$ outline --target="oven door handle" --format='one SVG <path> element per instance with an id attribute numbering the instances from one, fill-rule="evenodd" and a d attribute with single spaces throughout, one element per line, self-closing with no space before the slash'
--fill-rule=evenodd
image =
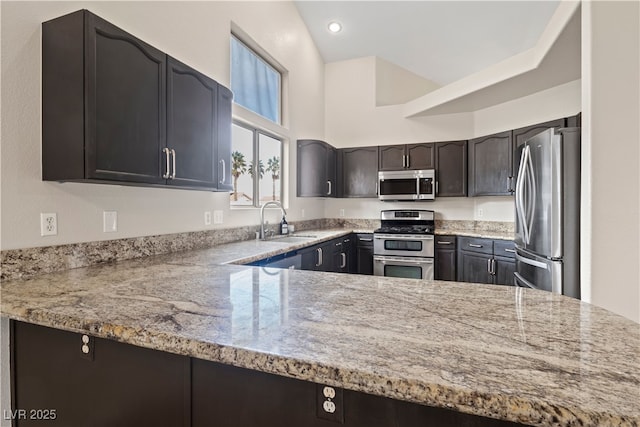
<path id="1" fill-rule="evenodd" d="M 434 235 L 413 235 L 407 236 L 409 235 L 395 234 L 374 234 L 374 239 L 383 240 L 383 239 L 400 240 L 412 240 L 417 241 L 415 240 L 423 241 L 434 240 Z"/>
<path id="2" fill-rule="evenodd" d="M 390 262 L 400 263 L 413 264 L 433 264 L 434 262 L 433 258 L 420 258 L 415 260 L 404 257 L 392 257 L 378 256 L 374 256 L 374 261 L 385 263 Z"/>

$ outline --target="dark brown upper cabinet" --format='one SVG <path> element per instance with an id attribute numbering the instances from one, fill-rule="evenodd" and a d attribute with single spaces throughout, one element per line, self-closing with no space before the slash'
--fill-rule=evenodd
<path id="1" fill-rule="evenodd" d="M 436 164 L 435 143 L 421 143 L 419 144 L 393 145 L 379 147 L 379 155 L 378 168 L 380 171 L 409 169 L 415 170 L 426 169 L 434 169 Z"/>
<path id="2" fill-rule="evenodd" d="M 378 148 L 377 146 L 372 146 L 368 147 L 362 147 L 346 148 L 338 150 L 338 169 L 340 178 L 341 197 L 352 198 L 373 198 L 377 197 Z"/>
<path id="3" fill-rule="evenodd" d="M 467 141 L 452 141 L 448 142 L 439 142 L 435 144 L 436 156 L 436 197 L 462 197 L 467 196 Z"/>
<path id="4" fill-rule="evenodd" d="M 42 41 L 43 119 L 43 180 L 97 182 L 142 185 L 158 185 L 184 188 L 217 189 L 220 181 L 216 167 L 219 158 L 227 164 L 231 161 L 219 157 L 218 146 L 230 145 L 230 133 L 220 129 L 231 125 L 230 117 L 224 117 L 229 123 L 222 122 L 217 113 L 219 84 L 85 9 L 43 23 Z"/>
<path id="5" fill-rule="evenodd" d="M 324 141 L 318 140 L 307 139 L 297 141 L 297 188 L 296 193 L 298 197 L 336 197 L 338 186 L 336 182 L 337 154 L 336 149 Z"/>
<path id="6" fill-rule="evenodd" d="M 514 190 L 513 155 L 514 147 L 512 135 L 512 131 L 508 131 L 469 140 L 468 144 L 469 178 L 469 196 L 512 195 Z"/>

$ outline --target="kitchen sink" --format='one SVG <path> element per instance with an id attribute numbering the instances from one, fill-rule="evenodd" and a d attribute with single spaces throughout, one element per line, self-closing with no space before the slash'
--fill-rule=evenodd
<path id="1" fill-rule="evenodd" d="M 314 235 L 296 234 L 295 235 L 291 235 L 285 236 L 280 237 L 280 236 L 269 238 L 268 241 L 273 241 L 293 243 L 300 242 L 305 242 L 318 237 L 319 236 Z"/>

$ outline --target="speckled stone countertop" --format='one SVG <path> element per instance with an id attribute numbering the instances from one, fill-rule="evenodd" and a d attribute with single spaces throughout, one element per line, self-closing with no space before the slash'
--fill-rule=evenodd
<path id="1" fill-rule="evenodd" d="M 127 343 L 412 402 L 538 426 L 638 426 L 640 422 L 640 325 L 610 312 L 573 299 L 541 291 L 500 286 L 464 284 L 218 264 L 234 260 L 235 255 L 223 247 L 183 252 L 57 272 L 1 284 L 1 314 L 10 318 L 71 331 L 82 332 Z M 273 241 L 264 244 L 284 245 L 289 243 Z"/>

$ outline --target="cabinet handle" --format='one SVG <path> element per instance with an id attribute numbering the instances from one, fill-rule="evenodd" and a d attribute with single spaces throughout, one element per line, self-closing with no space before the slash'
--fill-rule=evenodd
<path id="1" fill-rule="evenodd" d="M 495 259 L 492 258 L 487 260 L 487 265 L 488 273 L 495 276 Z"/>
<path id="2" fill-rule="evenodd" d="M 322 265 L 323 263 L 323 253 L 322 248 L 317 248 L 318 260 L 316 267 L 318 267 Z"/>
<path id="3" fill-rule="evenodd" d="M 345 268 L 346 266 L 346 255 L 343 251 L 343 253 L 341 253 L 342 260 L 342 264 L 341 264 L 340 268 Z"/>
<path id="4" fill-rule="evenodd" d="M 328 185 L 328 191 L 327 195 L 331 195 L 332 193 L 332 185 L 331 181 L 327 181 Z"/>
<path id="5" fill-rule="evenodd" d="M 436 191 L 436 195 L 440 194 L 439 193 L 439 183 L 437 180 L 435 183 Z"/>
<path id="6" fill-rule="evenodd" d="M 176 153 L 175 149 L 171 149 L 172 159 L 172 172 L 169 178 L 171 179 L 175 179 L 176 177 Z"/>
<path id="7" fill-rule="evenodd" d="M 170 174 L 170 153 L 169 149 L 165 147 L 165 148 L 162 149 L 162 152 L 165 153 L 165 172 L 162 176 L 163 179 L 168 179 Z"/>
<path id="8" fill-rule="evenodd" d="M 507 180 L 507 192 L 513 193 L 515 191 L 512 188 L 512 186 L 513 176 L 509 176 Z"/>
<path id="9" fill-rule="evenodd" d="M 453 242 L 445 241 L 437 241 L 437 244 L 440 245 L 451 245 L 452 243 Z"/>
<path id="10" fill-rule="evenodd" d="M 359 241 L 366 242 L 372 242 L 373 240 L 373 238 L 359 238 Z"/>
<path id="11" fill-rule="evenodd" d="M 408 155 L 405 157 L 407 158 L 407 162 L 405 163 L 407 163 L 406 167 L 409 168 L 410 168 L 410 156 Z"/>
<path id="12" fill-rule="evenodd" d="M 226 163 L 224 159 L 220 159 L 220 161 L 219 161 L 222 165 L 222 178 L 219 183 L 220 183 L 224 184 L 226 181 Z"/>
<path id="13" fill-rule="evenodd" d="M 484 246 L 482 245 L 481 245 L 469 243 L 469 246 L 475 248 L 481 248 Z"/>
<path id="14" fill-rule="evenodd" d="M 514 253 L 516 253 L 516 250 L 514 249 L 505 249 L 505 252 Z"/>

